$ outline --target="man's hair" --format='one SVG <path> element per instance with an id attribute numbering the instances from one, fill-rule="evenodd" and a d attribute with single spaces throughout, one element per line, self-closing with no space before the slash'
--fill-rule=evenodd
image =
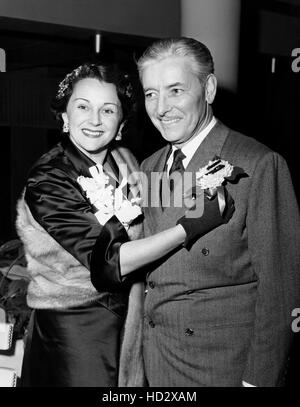
<path id="1" fill-rule="evenodd" d="M 167 38 L 156 41 L 147 48 L 137 62 L 138 71 L 141 78 L 144 69 L 148 63 L 154 60 L 159 61 L 171 56 L 180 56 L 187 57 L 194 61 L 193 68 L 200 81 L 201 82 L 205 81 L 206 77 L 210 74 L 214 73 L 214 62 L 211 54 L 208 48 L 202 43 L 192 38 L 182 37 L 176 38 Z"/>

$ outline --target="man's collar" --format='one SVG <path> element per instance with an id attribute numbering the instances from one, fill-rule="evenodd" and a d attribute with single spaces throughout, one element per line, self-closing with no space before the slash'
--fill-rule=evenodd
<path id="1" fill-rule="evenodd" d="M 189 162 L 200 145 L 215 125 L 217 123 L 217 119 L 213 116 L 211 120 L 207 126 L 203 129 L 194 137 L 186 144 L 181 148 L 182 151 L 186 157 L 183 161 L 183 164 L 185 168 L 186 168 Z M 177 148 L 178 147 L 172 146 L 172 150 L 170 156 L 173 156 L 174 152 Z"/>

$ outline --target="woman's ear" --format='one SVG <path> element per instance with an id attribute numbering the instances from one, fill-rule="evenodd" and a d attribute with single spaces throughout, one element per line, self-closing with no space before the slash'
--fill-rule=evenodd
<path id="1" fill-rule="evenodd" d="M 64 133 L 68 133 L 69 131 L 69 121 L 67 115 L 67 113 L 65 112 L 61 114 L 62 118 L 62 119 L 64 123 L 63 126 L 63 131 Z"/>
<path id="2" fill-rule="evenodd" d="M 68 121 L 67 113 L 65 112 L 64 112 L 61 114 L 64 124 L 69 124 Z"/>
<path id="3" fill-rule="evenodd" d="M 213 74 L 209 74 L 206 80 L 206 100 L 208 104 L 212 104 L 214 100 L 216 94 L 217 88 L 217 79 L 215 75 Z"/>

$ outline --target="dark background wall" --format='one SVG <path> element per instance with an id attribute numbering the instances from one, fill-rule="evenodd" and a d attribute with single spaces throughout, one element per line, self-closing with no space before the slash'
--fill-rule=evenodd
<path id="1" fill-rule="evenodd" d="M 291 171 L 298 199 L 300 198 L 300 182 L 298 166 L 300 159 L 300 151 L 298 147 L 300 86 L 300 72 L 294 71 L 292 65 L 295 58 L 292 54 L 294 49 L 300 48 L 300 1 L 296 0 L 272 1 L 243 1 L 241 21 L 241 35 L 238 103 L 239 121 L 238 125 L 241 130 L 253 135 L 258 139 L 283 155 L 287 161 Z"/>
<path id="2" fill-rule="evenodd" d="M 0 5 L 0 16 L 3 18 L 17 19 L 17 25 L 23 21 L 32 22 L 37 22 L 59 25 L 72 28 L 85 28 L 85 29 L 106 31 L 112 33 L 147 36 L 152 37 L 173 35 L 179 33 L 180 25 L 180 0 L 108 0 L 62 0 L 55 2 L 47 0 L 1 0 Z"/>
<path id="3" fill-rule="evenodd" d="M 134 59 L 156 38 L 180 35 L 180 0 L 109 0 L 63 0 L 56 2 L 45 0 L 0 0 L 0 47 L 6 51 L 7 73 L 0 73 L 0 183 L 1 187 L 0 206 L 0 245 L 15 236 L 15 205 L 24 185 L 28 170 L 35 160 L 59 140 L 60 130 L 50 113 L 49 106 L 59 81 L 71 70 L 85 61 L 108 61 L 115 62 L 132 74 L 138 84 Z M 241 0 L 240 42 L 238 88 L 236 94 L 220 88 L 214 106 L 216 116 L 229 126 L 255 138 L 282 154 L 286 159 L 290 168 L 297 196 L 300 200 L 300 179 L 298 167 L 300 162 L 299 135 L 300 63 L 292 65 L 296 58 L 292 54 L 294 49 L 300 48 L 300 0 Z M 161 137 L 152 126 L 144 111 L 141 93 L 139 112 L 126 138 L 126 143 L 141 160 L 163 145 Z M 299 349 L 295 348 L 292 360 L 293 373 L 289 378 L 289 385 L 299 385 L 298 367 Z M 101 32 L 101 54 L 95 54 L 95 34 Z"/>
<path id="4" fill-rule="evenodd" d="M 58 84 L 68 72 L 84 62 L 95 62 L 99 61 L 114 62 L 131 74 L 138 83 L 134 59 L 156 38 L 166 36 L 178 36 L 180 32 L 180 0 L 154 0 L 150 2 L 146 0 L 109 0 L 64 0 L 57 2 L 46 0 L 0 0 L 0 47 L 6 51 L 6 73 L 0 73 L 0 134 L 2 139 L 0 154 L 0 180 L 2 187 L 0 203 L 0 244 L 15 236 L 14 222 L 16 201 L 23 188 L 29 168 L 38 157 L 60 140 L 60 129 L 50 113 L 49 106 Z M 144 112 L 143 108 L 133 123 L 127 138 L 127 143 L 138 157 L 147 154 L 148 149 L 155 148 L 156 143 L 151 144 L 145 136 Z M 95 33 L 101 33 L 101 52 L 96 54 L 95 45 Z"/>
<path id="5" fill-rule="evenodd" d="M 75 5 L 70 13 L 70 0 L 64 0 L 54 7 L 51 2 L 31 0 L 25 3 L 20 0 L 0 2 L 0 47 L 6 50 L 7 72 L 0 74 L 0 124 L 1 144 L 0 177 L 3 197 L 0 201 L 1 216 L 0 221 L 0 243 L 14 235 L 14 214 L 15 202 L 21 191 L 29 168 L 36 158 L 59 140 L 60 132 L 48 108 L 58 83 L 66 73 L 83 62 L 100 60 L 115 62 L 134 76 L 137 82 L 135 59 L 156 38 L 167 36 L 176 36 L 180 34 L 180 1 L 169 0 L 152 2 L 133 0 L 122 2 L 115 0 L 108 7 L 105 1 L 71 1 Z M 298 164 L 300 157 L 297 140 L 300 87 L 300 72 L 292 71 L 292 51 L 300 46 L 300 4 L 299 0 L 269 1 L 241 1 L 240 41 L 238 87 L 236 94 L 220 88 L 214 106 L 216 116 L 232 127 L 258 139 L 283 155 L 290 167 L 298 198 L 300 193 Z M 138 114 L 126 138 L 126 143 L 141 160 L 163 145 L 160 135 L 153 128 L 143 109 L 143 101 L 141 94 Z M 95 54 L 95 35 L 101 31 L 101 54 Z M 117 3 L 127 4 L 127 8 L 116 11 Z M 275 58 L 275 71 L 272 71 L 272 62 Z"/>

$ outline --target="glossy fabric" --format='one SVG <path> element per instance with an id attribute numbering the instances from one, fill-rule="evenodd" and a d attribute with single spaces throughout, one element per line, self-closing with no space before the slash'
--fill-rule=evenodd
<path id="1" fill-rule="evenodd" d="M 122 279 L 112 294 L 107 286 L 96 286 L 102 299 L 92 305 L 83 304 L 76 308 L 68 306 L 67 300 L 65 310 L 53 310 L 50 305 L 46 310 L 37 309 L 31 326 L 32 340 L 26 348 L 22 378 L 25 386 L 117 386 L 119 343 L 120 335 L 127 306 L 130 284 L 124 284 Z M 102 252 L 96 253 L 94 248 L 101 245 L 100 233 L 104 229 L 98 222 L 94 214 L 96 211 L 86 198 L 77 181 L 79 175 L 90 177 L 89 168 L 96 164 L 75 147 L 67 136 L 62 141 L 39 160 L 30 171 L 25 193 L 25 200 L 35 221 L 67 251 L 91 272 L 91 258 L 102 256 Z M 111 185 L 118 185 L 118 167 L 109 151 L 103 168 L 109 176 Z M 61 279 L 66 277 L 65 271 L 69 266 L 67 262 L 53 271 L 51 283 L 57 283 L 56 274 Z M 120 153 L 117 148 L 114 153 L 121 158 L 118 163 L 128 164 L 126 159 L 134 161 L 129 152 L 124 149 Z M 95 273 L 102 273 L 99 262 L 95 261 Z M 81 281 L 77 281 L 75 276 L 74 294 L 76 297 L 76 287 L 81 288 Z M 113 257 L 114 265 L 119 268 L 117 252 Z M 119 277 L 119 269 L 112 269 Z M 39 256 L 38 260 L 43 262 L 43 258 Z M 37 245 L 36 241 L 28 244 Z M 73 279 L 69 272 L 68 279 Z"/>
<path id="2" fill-rule="evenodd" d="M 122 277 L 120 273 L 119 258 L 119 251 L 121 245 L 129 240 L 127 233 L 123 226 L 114 215 L 103 227 L 95 246 L 92 254 L 91 265 L 91 280 L 94 286 L 97 289 L 104 286 L 111 292 L 118 291 L 122 282 Z M 97 272 L 101 268 L 101 273 Z"/>
<path id="3" fill-rule="evenodd" d="M 86 387 L 117 386 L 118 364 L 120 342 L 120 332 L 124 321 L 125 307 L 119 307 L 118 312 L 112 312 L 98 302 L 91 305 L 67 309 L 62 311 L 48 310 L 35 310 L 29 333 L 31 337 L 26 346 L 24 360 L 21 386 L 26 387 L 45 386 Z M 119 333 L 113 336 L 113 332 Z"/>
<path id="4" fill-rule="evenodd" d="M 25 200 L 34 218 L 48 233 L 85 266 L 89 269 L 92 250 L 102 228 L 94 215 L 96 211 L 84 196 L 80 187 L 76 180 L 80 174 L 90 178 L 89 167 L 96 165 L 92 160 L 75 147 L 68 137 L 65 137 L 62 142 L 42 157 L 30 172 L 25 194 Z M 106 164 L 106 171 L 110 178 L 110 184 L 116 185 L 117 174 L 111 169 L 117 167 L 109 153 Z"/>

